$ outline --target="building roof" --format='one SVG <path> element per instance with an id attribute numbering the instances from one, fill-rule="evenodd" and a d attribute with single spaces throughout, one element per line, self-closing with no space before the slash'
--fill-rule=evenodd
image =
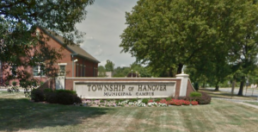
<path id="1" fill-rule="evenodd" d="M 45 29 L 41 27 L 39 27 L 43 32 L 55 40 L 59 43 L 64 47 L 73 53 L 72 54 L 72 55 L 82 57 L 89 60 L 99 63 L 100 63 L 99 61 L 83 49 L 80 46 L 73 43 L 72 45 L 70 44 L 66 45 L 65 42 L 65 38 L 64 38 L 56 33 L 52 31 Z"/>

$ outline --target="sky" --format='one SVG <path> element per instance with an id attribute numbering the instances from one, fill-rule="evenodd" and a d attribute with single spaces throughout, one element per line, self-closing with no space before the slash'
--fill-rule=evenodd
<path id="1" fill-rule="evenodd" d="M 130 66 L 135 60 L 134 56 L 132 58 L 130 53 L 121 53 L 122 48 L 119 47 L 122 40 L 120 36 L 123 32 L 123 30 L 127 27 L 125 17 L 125 12 L 131 12 L 133 7 L 137 4 L 137 0 L 95 0 L 94 4 L 86 7 L 87 14 L 86 19 L 79 23 L 75 25 L 79 31 L 85 32 L 86 34 L 83 39 L 85 41 L 81 45 L 82 48 L 93 56 L 101 62 L 98 64 L 103 66 L 106 64 L 106 60 L 110 60 L 114 63 L 116 67 L 121 66 L 119 67 Z"/>

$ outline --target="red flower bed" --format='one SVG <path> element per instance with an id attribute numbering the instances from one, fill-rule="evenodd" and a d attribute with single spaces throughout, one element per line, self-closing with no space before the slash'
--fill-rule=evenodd
<path id="1" fill-rule="evenodd" d="M 191 104 L 194 105 L 198 105 L 198 102 L 196 101 L 191 101 Z"/>
<path id="2" fill-rule="evenodd" d="M 149 100 L 148 103 L 150 103 L 155 102 L 153 100 Z"/>
<path id="3" fill-rule="evenodd" d="M 190 105 L 190 101 L 186 100 L 184 100 L 183 103 L 183 105 Z"/>
<path id="4" fill-rule="evenodd" d="M 174 102 L 171 100 L 166 102 L 168 103 L 166 104 L 170 105 L 174 105 Z"/>
<path id="5" fill-rule="evenodd" d="M 162 104 L 173 105 L 181 106 L 182 105 L 190 105 L 190 104 L 194 105 L 198 105 L 198 102 L 196 101 L 191 101 L 191 102 L 188 100 L 174 99 L 168 101 L 165 99 L 161 99 L 160 101 L 156 101 L 157 104 L 162 103 Z M 149 100 L 149 102 L 155 102 L 153 100 Z"/>
<path id="6" fill-rule="evenodd" d="M 171 99 L 173 100 L 169 101 L 168 102 L 167 104 L 171 105 L 175 105 L 179 106 L 183 104 L 184 100 Z"/>
<path id="7" fill-rule="evenodd" d="M 168 102 L 164 99 L 162 99 L 158 102 L 160 103 L 167 104 Z"/>

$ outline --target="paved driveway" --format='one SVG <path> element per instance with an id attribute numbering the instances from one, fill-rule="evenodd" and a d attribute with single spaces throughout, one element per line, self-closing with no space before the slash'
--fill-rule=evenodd
<path id="1" fill-rule="evenodd" d="M 247 88 L 244 88 L 243 93 L 244 96 L 254 96 L 254 97 L 258 96 L 258 88 L 254 89 L 250 88 L 245 89 Z M 231 93 L 232 89 L 233 88 L 219 88 L 219 91 Z M 234 94 L 238 94 L 239 88 L 235 88 L 234 90 Z M 205 89 L 213 90 L 216 88 L 206 88 Z"/>

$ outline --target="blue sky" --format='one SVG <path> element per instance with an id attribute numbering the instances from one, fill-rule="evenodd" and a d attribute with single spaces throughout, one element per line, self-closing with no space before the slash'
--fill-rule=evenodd
<path id="1" fill-rule="evenodd" d="M 121 42 L 120 36 L 123 32 L 123 31 L 127 26 L 125 23 L 125 12 L 131 12 L 132 8 L 137 4 L 137 0 L 95 0 L 94 4 L 86 7 L 87 13 L 86 19 L 80 23 L 76 25 L 79 30 L 86 33 L 83 39 L 85 41 L 81 45 L 82 48 L 92 55 L 101 62 L 99 65 L 105 65 L 107 59 L 111 60 L 115 65 L 115 67 L 120 66 L 128 66 L 136 60 L 128 53 L 120 53 L 122 49 L 118 46 Z"/>

